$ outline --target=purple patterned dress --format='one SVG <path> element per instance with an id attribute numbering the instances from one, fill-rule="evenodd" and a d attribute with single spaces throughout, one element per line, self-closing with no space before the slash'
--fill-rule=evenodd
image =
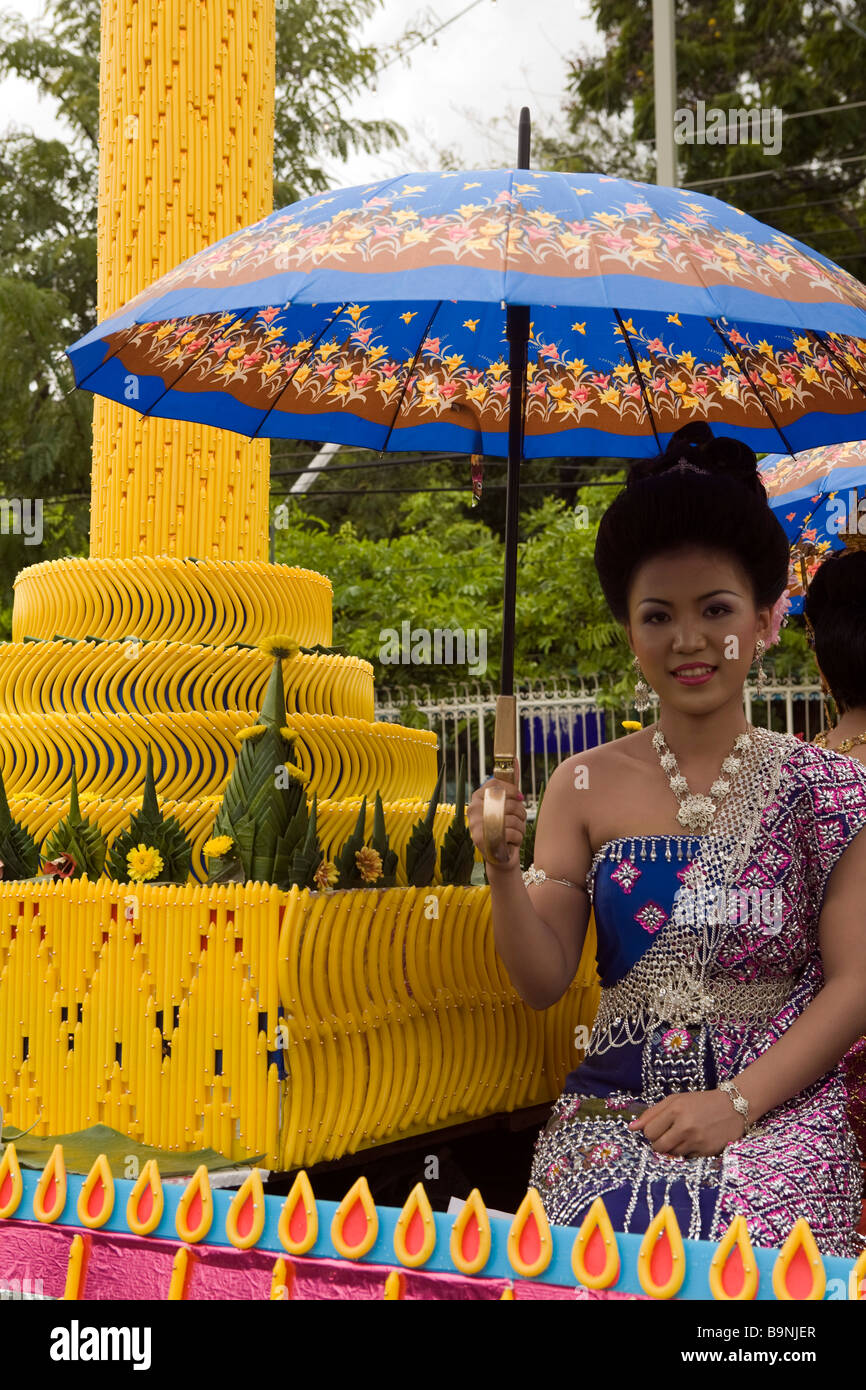
<path id="1" fill-rule="evenodd" d="M 713 1089 L 722 1079 L 734 1078 L 777 1040 L 815 997 L 823 982 L 817 927 L 827 882 L 838 857 L 866 822 L 866 766 L 848 758 L 757 728 L 730 794 L 721 804 L 711 835 L 631 836 L 609 841 L 596 853 L 587 881 L 595 911 L 601 1000 L 584 1062 L 570 1075 L 536 1144 L 530 1183 L 538 1189 L 550 1221 L 579 1225 L 595 1198 L 602 1196 L 615 1229 L 642 1232 L 665 1201 L 674 1206 L 684 1237 L 719 1240 L 736 1213 L 744 1214 L 755 1246 L 780 1246 L 798 1217 L 807 1217 L 821 1253 L 851 1258 L 865 1247 L 857 1233 L 862 1193 L 860 1156 L 846 1113 L 847 1094 L 842 1064 L 761 1118 L 758 1131 L 728 1145 L 719 1156 L 686 1158 L 655 1153 L 641 1132 L 626 1127 L 644 1108 L 677 1091 Z"/>

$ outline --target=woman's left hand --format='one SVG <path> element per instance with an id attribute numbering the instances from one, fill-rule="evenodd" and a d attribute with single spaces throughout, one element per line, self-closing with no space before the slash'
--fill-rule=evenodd
<path id="1" fill-rule="evenodd" d="M 669 1096 L 646 1109 L 641 1116 L 629 1123 L 628 1129 L 642 1130 L 656 1153 L 684 1156 L 693 1155 L 719 1155 L 729 1143 L 743 1138 L 745 1121 L 734 1108 L 728 1095 L 720 1089 L 702 1092 L 685 1092 Z"/>

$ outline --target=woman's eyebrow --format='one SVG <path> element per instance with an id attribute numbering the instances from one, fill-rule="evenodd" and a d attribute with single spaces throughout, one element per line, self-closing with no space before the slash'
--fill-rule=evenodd
<path id="1" fill-rule="evenodd" d="M 729 594 L 735 597 L 742 597 L 737 591 L 719 589 L 705 594 L 698 597 L 698 601 L 704 601 L 709 598 L 722 594 Z M 659 598 L 653 598 L 647 597 L 639 601 L 639 604 L 644 603 L 654 603 L 661 604 L 665 606 L 672 606 L 671 601 Z"/>

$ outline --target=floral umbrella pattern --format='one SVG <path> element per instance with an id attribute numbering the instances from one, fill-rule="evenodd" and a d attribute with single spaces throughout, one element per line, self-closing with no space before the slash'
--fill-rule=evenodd
<path id="1" fill-rule="evenodd" d="M 801 611 L 804 594 L 804 576 L 807 586 L 815 571 L 829 554 L 843 548 L 850 540 L 849 531 L 855 531 L 866 543 L 866 442 L 855 442 L 806 450 L 794 456 L 772 455 L 762 460 L 760 469 L 770 502 L 792 543 L 789 589 L 793 611 Z"/>
<path id="2" fill-rule="evenodd" d="M 690 419 L 720 423 L 761 450 L 866 436 L 866 287 L 819 254 L 711 197 L 600 176 L 482 170 L 478 175 L 427 174 L 304 200 L 230 236 L 182 264 L 69 349 L 78 383 L 154 415 L 221 425 L 249 436 L 328 440 L 380 449 L 440 449 L 505 455 L 510 389 L 505 303 L 529 303 L 532 321 L 526 401 L 526 456 L 608 453 L 634 457 L 653 452 Z"/>

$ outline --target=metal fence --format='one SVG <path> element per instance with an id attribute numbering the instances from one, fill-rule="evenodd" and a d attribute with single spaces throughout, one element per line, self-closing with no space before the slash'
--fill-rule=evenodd
<path id="1" fill-rule="evenodd" d="M 522 788 L 530 810 L 536 806 L 539 794 L 557 764 L 576 753 L 623 735 L 622 720 L 638 718 L 631 704 L 604 707 L 599 698 L 613 688 L 596 680 L 556 678 L 522 687 L 517 693 L 518 741 Z M 446 801 L 455 798 L 458 762 L 462 753 L 467 765 L 467 796 L 491 772 L 496 691 L 489 682 L 453 683 L 450 696 L 432 695 L 427 687 L 411 685 L 407 692 L 379 686 L 376 690 L 376 719 L 402 723 L 401 713 L 410 700 L 439 737 L 439 756 L 446 762 Z M 827 724 L 820 685 L 791 681 L 768 683 L 761 696 L 750 683 L 744 690 L 745 711 L 749 722 L 810 739 Z M 654 698 L 644 722 L 653 722 L 658 699 Z"/>

